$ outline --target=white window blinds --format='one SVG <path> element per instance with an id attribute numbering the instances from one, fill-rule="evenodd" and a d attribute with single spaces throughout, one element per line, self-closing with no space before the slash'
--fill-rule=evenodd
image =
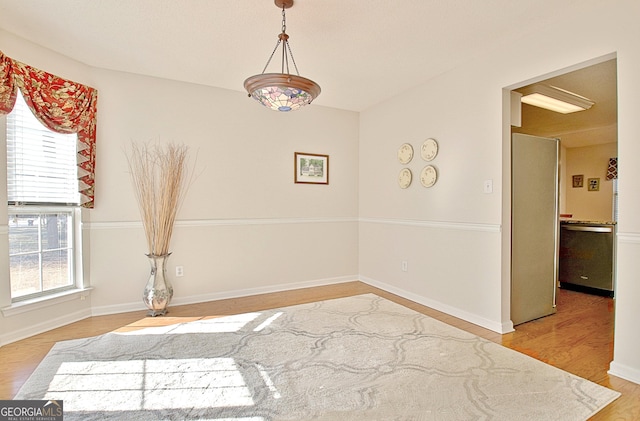
<path id="1" fill-rule="evenodd" d="M 53 132 L 39 122 L 28 107 L 19 92 L 14 110 L 7 116 L 7 191 L 9 204 L 54 204 L 77 205 L 80 200 L 78 188 L 76 161 L 76 152 L 77 134 L 64 134 Z"/>

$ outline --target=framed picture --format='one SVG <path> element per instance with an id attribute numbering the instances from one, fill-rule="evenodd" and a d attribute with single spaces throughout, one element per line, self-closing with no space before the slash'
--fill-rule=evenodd
<path id="1" fill-rule="evenodd" d="M 582 175 L 573 175 L 572 178 L 573 184 L 573 188 L 582 188 L 583 186 L 583 182 L 584 176 Z"/>
<path id="2" fill-rule="evenodd" d="M 325 155 L 294 152 L 294 179 L 295 183 L 318 184 L 329 184 L 329 156 Z"/>
<path id="3" fill-rule="evenodd" d="M 589 178 L 588 181 L 588 191 L 599 191 L 599 184 L 600 178 Z"/>

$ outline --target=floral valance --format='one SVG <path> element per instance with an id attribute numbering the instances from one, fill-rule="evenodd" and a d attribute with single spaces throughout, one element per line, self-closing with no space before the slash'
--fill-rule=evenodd
<path id="1" fill-rule="evenodd" d="M 81 196 L 81 205 L 86 208 L 94 208 L 95 156 L 96 134 L 97 90 L 93 88 L 61 78 L 7 57 L 0 50 L 0 114 L 9 114 L 16 102 L 17 88 L 21 91 L 26 103 L 40 122 L 51 130 L 60 133 L 77 133 L 78 137 L 77 154 L 79 189 Z"/>

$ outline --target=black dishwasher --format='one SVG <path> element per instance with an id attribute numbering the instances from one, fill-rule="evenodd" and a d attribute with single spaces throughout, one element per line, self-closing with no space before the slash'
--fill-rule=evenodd
<path id="1" fill-rule="evenodd" d="M 601 223 L 562 221 L 560 232 L 559 267 L 559 281 L 562 288 L 571 289 L 601 295 L 614 296 L 615 223 Z"/>

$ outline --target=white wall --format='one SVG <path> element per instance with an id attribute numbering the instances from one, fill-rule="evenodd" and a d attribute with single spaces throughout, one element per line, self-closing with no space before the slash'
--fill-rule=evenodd
<path id="1" fill-rule="evenodd" d="M 184 142 L 197 154 L 196 175 L 180 213 L 169 263 L 170 274 L 176 265 L 184 266 L 185 276 L 175 280 L 176 302 L 193 302 L 246 292 L 264 291 L 294 286 L 298 283 L 357 279 L 357 180 L 358 116 L 354 113 L 313 106 L 306 113 L 279 114 L 265 109 L 241 93 L 103 70 L 95 70 L 99 83 L 101 116 L 98 135 L 107 145 L 100 149 L 96 181 L 101 193 L 91 214 L 91 283 L 96 289 L 91 301 L 96 312 L 106 312 L 139 302 L 141 289 L 130 286 L 142 284 L 147 266 L 140 229 L 132 229 L 121 222 L 139 220 L 128 177 L 124 150 L 131 141 L 161 140 Z M 306 185 L 293 183 L 294 151 L 326 154 L 330 155 L 330 185 Z M 121 248 L 122 235 L 128 236 L 130 247 Z"/>
<path id="2" fill-rule="evenodd" d="M 571 214 L 573 220 L 594 221 L 613 221 L 613 180 L 606 180 L 609 159 L 617 156 L 617 143 L 607 143 L 598 145 L 566 149 L 566 176 L 564 180 L 566 197 L 564 213 Z M 588 188 L 588 178 L 599 178 L 599 191 L 590 191 Z M 583 187 L 572 187 L 572 175 L 583 175 Z"/>
<path id="3" fill-rule="evenodd" d="M 200 149 L 199 162 L 205 164 L 187 199 L 175 237 L 172 264 L 184 264 L 186 276 L 176 283 L 177 301 L 216 297 L 239 290 L 248 292 L 321 280 L 345 279 L 359 271 L 361 279 L 498 331 L 510 330 L 509 245 L 509 90 L 564 72 L 579 64 L 615 53 L 618 63 L 620 190 L 615 347 L 611 373 L 640 382 L 640 338 L 635 329 L 640 318 L 640 286 L 635 275 L 640 272 L 640 198 L 635 194 L 640 186 L 640 111 L 635 98 L 640 90 L 639 3 L 634 0 L 614 2 L 583 2 L 567 15 L 550 15 L 547 26 L 519 39 L 506 39 L 492 51 L 358 115 L 314 106 L 304 112 L 283 116 L 267 113 L 237 93 L 93 69 L 89 72 L 94 86 L 100 88 L 97 208 L 90 212 L 91 282 L 97 287 L 91 297 L 92 308 L 105 312 L 127 309 L 137 302 L 147 264 L 140 257 L 143 246 L 121 148 L 131 139 L 182 139 Z M 439 182 L 428 190 L 415 181 L 406 191 L 397 187 L 397 148 L 406 141 L 418 148 L 427 137 L 437 138 L 441 152 L 433 162 L 440 172 Z M 331 154 L 331 186 L 294 186 L 291 182 L 292 155 L 295 150 Z M 5 53 L 55 72 L 61 58 L 2 39 Z M 290 244 L 318 237 L 325 234 L 308 254 Z M 247 160 L 266 171 L 258 176 L 242 171 Z M 417 156 L 408 166 L 416 175 L 424 165 Z M 493 194 L 483 194 L 483 180 L 493 180 Z M 20 328 L 14 321 L 9 328 L 3 319 L 3 334 Z M 401 270 L 401 260 L 409 262 L 406 273 Z M 181 102 L 177 110 L 168 100 Z M 351 220 L 360 215 L 359 227 Z"/>
<path id="4" fill-rule="evenodd" d="M 547 26 L 519 39 L 505 39 L 492 53 L 481 56 L 416 88 L 361 113 L 360 166 L 360 276 L 367 281 L 497 331 L 507 331 L 510 327 L 510 169 L 509 90 L 607 58 L 618 57 L 620 192 L 615 350 L 611 373 L 640 383 L 640 340 L 634 328 L 640 318 L 640 290 L 636 275 L 640 269 L 640 198 L 635 193 L 640 187 L 640 122 L 637 117 L 640 110 L 633 98 L 640 90 L 640 54 L 636 41 L 640 36 L 637 18 L 640 14 L 640 3 L 631 0 L 597 5 L 583 3 L 567 16 L 551 16 Z M 427 137 L 437 138 L 441 152 L 433 162 L 438 168 L 441 177 L 434 187 L 426 190 L 417 182 L 404 191 L 395 182 L 401 167 L 396 158 L 397 147 L 408 141 L 417 149 Z M 425 164 L 417 157 L 408 166 L 416 175 Z M 493 180 L 494 193 L 483 194 L 483 180 Z M 408 260 L 408 272 L 401 271 L 401 260 Z"/>
<path id="5" fill-rule="evenodd" d="M 501 108 L 502 89 L 492 89 L 491 84 L 472 84 L 460 78 L 470 78 L 466 68 L 450 72 L 414 90 L 361 113 L 360 174 L 360 214 L 363 221 L 360 228 L 360 271 L 362 279 L 415 300 L 498 331 L 508 330 L 509 326 L 504 327 L 501 318 L 501 295 L 500 262 L 501 153 L 501 113 L 494 107 L 477 104 L 483 101 Z M 432 188 L 423 188 L 418 174 L 427 163 L 420 158 L 419 151 L 424 140 L 431 137 L 439 142 L 439 154 L 430 163 L 438 169 L 438 181 Z M 398 187 L 397 176 L 403 166 L 397 161 L 397 149 L 405 142 L 412 144 L 417 153 L 407 166 L 414 173 L 414 182 L 405 190 Z M 494 194 L 483 193 L 483 180 L 493 180 Z M 408 272 L 401 272 L 401 260 L 408 260 Z"/>
<path id="6" fill-rule="evenodd" d="M 95 209 L 83 212 L 88 283 L 94 288 L 89 299 L 72 301 L 11 317 L 1 317 L 0 344 L 89 315 L 143 309 L 142 293 L 149 271 L 142 228 L 128 173 L 125 150 L 131 141 L 173 141 L 187 144 L 194 158 L 196 176 L 179 213 L 168 263 L 168 272 L 174 284 L 174 304 L 186 303 L 358 279 L 358 247 L 358 114 L 316 106 L 299 113 L 281 114 L 266 109 L 239 91 L 231 91 L 87 67 L 0 31 L 3 51 L 10 57 L 68 78 L 91 85 L 99 90 Z M 329 155 L 330 185 L 293 184 L 295 151 Z M 0 279 L 3 306 L 10 304 L 8 275 Z M 176 264 L 184 266 L 184 277 L 174 278 Z M 3 256 L 0 272 L 8 274 L 8 259 Z M 0 234 L 6 244 L 6 224 L 2 224 Z"/>

